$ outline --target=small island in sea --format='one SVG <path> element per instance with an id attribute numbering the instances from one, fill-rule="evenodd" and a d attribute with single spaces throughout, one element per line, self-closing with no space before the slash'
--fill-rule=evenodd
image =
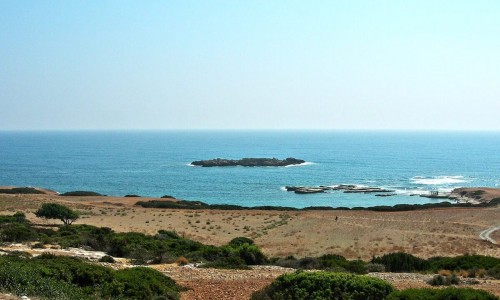
<path id="1" fill-rule="evenodd" d="M 268 166 L 279 167 L 293 165 L 297 165 L 305 163 L 305 160 L 298 159 L 290 157 L 282 160 L 275 158 L 243 158 L 238 160 L 217 158 L 216 159 L 195 161 L 190 164 L 194 166 L 209 167 L 219 167 L 236 166 L 255 167 Z"/>

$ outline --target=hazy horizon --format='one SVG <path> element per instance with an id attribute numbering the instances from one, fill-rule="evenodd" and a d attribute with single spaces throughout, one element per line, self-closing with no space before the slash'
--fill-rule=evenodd
<path id="1" fill-rule="evenodd" d="M 284 130 L 389 131 L 500 131 L 500 17 L 500 3 L 496 1 L 450 1 L 385 1 L 381 2 L 361 1 L 272 1 L 235 2 L 231 1 L 136 2 L 132 1 L 3 1 L 0 5 L 0 105 L 4 113 L 0 121 L 0 131 L 19 130 Z"/>

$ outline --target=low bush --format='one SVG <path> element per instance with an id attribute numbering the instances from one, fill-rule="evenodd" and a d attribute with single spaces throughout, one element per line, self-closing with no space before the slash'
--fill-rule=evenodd
<path id="1" fill-rule="evenodd" d="M 90 191 L 71 191 L 69 192 L 65 192 L 67 193 L 60 194 L 60 196 L 103 196 L 103 195 L 96 192 Z"/>
<path id="2" fill-rule="evenodd" d="M 452 270 L 471 270 L 475 268 L 478 269 L 491 269 L 495 267 L 500 265 L 500 258 L 478 255 L 460 255 L 462 256 L 450 257 L 435 257 L 428 259 L 430 269 L 436 271 L 441 269 Z"/>
<path id="3" fill-rule="evenodd" d="M 496 279 L 500 279 L 500 264 L 498 264 L 498 265 L 488 270 L 487 271 L 487 275 L 492 277 Z"/>
<path id="4" fill-rule="evenodd" d="M 385 272 L 385 266 L 383 264 L 375 263 L 370 263 L 366 264 L 366 271 L 369 272 Z"/>
<path id="5" fill-rule="evenodd" d="M 223 204 L 209 204 L 199 201 L 191 201 L 181 200 L 177 201 L 161 200 L 140 201 L 135 204 L 147 208 L 155 208 L 190 209 L 205 209 L 228 210 L 267 210 L 278 211 L 319 210 L 356 210 L 379 211 L 391 212 L 400 211 L 405 211 L 422 210 L 440 208 L 471 207 L 491 207 L 500 204 L 500 198 L 496 198 L 488 202 L 483 202 L 479 204 L 463 203 L 452 203 L 447 201 L 436 203 L 414 204 L 399 204 L 392 206 L 355 207 L 350 208 L 346 207 L 305 207 L 300 209 L 292 207 L 270 206 L 259 206 L 249 207 L 237 205 Z M 169 195 L 165 195 L 160 198 L 175 198 Z"/>
<path id="6" fill-rule="evenodd" d="M 111 263 L 115 263 L 115 259 L 111 256 L 107 255 L 104 256 L 99 259 L 99 262 Z"/>
<path id="7" fill-rule="evenodd" d="M 318 257 L 305 257 L 300 259 L 296 259 L 295 257 L 291 256 L 284 258 L 275 258 L 273 261 L 274 264 L 282 267 L 298 269 L 304 269 L 302 270 L 310 269 L 334 271 L 339 272 L 347 272 L 359 274 L 363 274 L 367 273 L 366 263 L 360 260 L 348 260 L 341 256 L 332 254 L 329 254 Z"/>
<path id="8" fill-rule="evenodd" d="M 25 214 L 21 212 L 18 212 L 10 216 L 6 215 L 0 216 L 0 242 L 14 242 L 33 241 L 37 239 L 37 234 L 26 219 Z"/>
<path id="9" fill-rule="evenodd" d="M 400 252 L 383 255 L 382 257 L 374 257 L 370 262 L 381 264 L 385 266 L 386 271 L 393 272 L 408 272 L 428 270 L 430 266 L 429 262 L 425 260 L 406 253 Z M 443 267 L 439 269 L 444 269 Z"/>
<path id="10" fill-rule="evenodd" d="M 279 277 L 273 282 L 262 290 L 254 293 L 251 299 L 256 300 L 281 299 L 365 299 L 380 300 L 384 299 L 393 291 L 393 287 L 388 283 L 380 279 L 371 277 L 351 274 L 327 272 L 323 271 L 317 272 L 303 272 L 299 271 L 291 274 L 286 274 Z"/>
<path id="11" fill-rule="evenodd" d="M 121 297 L 125 299 L 166 299 L 170 300 L 179 299 L 179 295 L 180 287 L 176 285 L 175 281 L 156 270 L 144 267 L 137 267 L 133 268 L 123 269 L 115 272 L 115 278 L 116 282 L 107 294 L 113 299 Z"/>
<path id="12" fill-rule="evenodd" d="M 31 187 L 19 187 L 17 188 L 12 188 L 4 189 L 0 189 L 0 194 L 45 194 L 45 192 L 41 191 Z"/>
<path id="13" fill-rule="evenodd" d="M 233 239 L 227 244 L 230 246 L 234 247 L 238 247 L 244 244 L 252 245 L 254 244 L 253 240 L 250 239 L 245 237 L 237 237 Z"/>
<path id="14" fill-rule="evenodd" d="M 181 239 L 181 237 L 175 231 L 159 230 L 158 233 L 158 238 L 163 239 Z"/>
<path id="15" fill-rule="evenodd" d="M 386 271 L 393 272 L 408 272 L 419 271 L 440 272 L 444 275 L 449 276 L 453 272 L 462 274 L 472 278 L 479 277 L 490 276 L 496 278 L 500 278 L 500 258 L 478 255 L 464 255 L 453 257 L 433 257 L 426 260 L 422 259 L 406 253 L 399 252 L 384 255 L 381 257 L 375 257 L 370 261 L 373 263 L 379 263 L 385 266 Z"/>
<path id="16" fill-rule="evenodd" d="M 436 275 L 426 283 L 435 286 L 441 286 L 446 285 L 444 286 L 453 285 L 457 285 L 461 282 L 460 281 L 456 274 L 453 274 L 449 275 Z"/>
<path id="17" fill-rule="evenodd" d="M 396 291 L 390 294 L 387 298 L 387 300 L 498 300 L 498 297 L 488 292 L 481 290 L 477 290 L 469 288 L 461 288 L 450 287 L 442 289 L 423 288 L 417 289 L 408 289 L 400 291 Z"/>
<path id="18" fill-rule="evenodd" d="M 110 268 L 92 264 L 76 258 L 55 256 L 48 254 L 44 254 L 38 257 L 30 259 L 11 255 L 0 257 L 0 288 L 17 295 L 26 295 L 44 299 L 153 299 L 157 297 L 163 297 L 160 299 L 178 299 L 180 289 L 174 281 L 155 270 L 146 268 L 133 268 L 116 271 Z"/>

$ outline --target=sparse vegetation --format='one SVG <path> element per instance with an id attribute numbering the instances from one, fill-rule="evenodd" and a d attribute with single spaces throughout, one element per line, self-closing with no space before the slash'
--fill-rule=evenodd
<path id="1" fill-rule="evenodd" d="M 330 254 L 326 254 L 319 257 L 306 257 L 298 259 L 292 256 L 289 256 L 285 258 L 275 258 L 272 260 L 273 264 L 284 267 L 298 269 L 302 269 L 306 270 L 308 269 L 325 270 L 339 272 L 347 272 L 359 274 L 363 274 L 367 273 L 366 263 L 360 260 L 348 260 L 342 256 Z"/>
<path id="2" fill-rule="evenodd" d="M 490 293 L 485 291 L 468 288 L 461 288 L 449 287 L 442 289 L 423 288 L 417 289 L 408 289 L 400 291 L 396 291 L 390 294 L 387 298 L 387 300 L 457 300 L 497 300 L 499 298 Z"/>
<path id="3" fill-rule="evenodd" d="M 111 263 L 115 263 L 115 261 L 113 257 L 108 255 L 106 255 L 99 259 L 99 262 Z"/>
<path id="4" fill-rule="evenodd" d="M 457 285 L 461 282 L 460 281 L 456 274 L 453 273 L 449 275 L 443 275 L 439 274 L 434 276 L 433 278 L 428 281 L 429 284 L 435 286 L 440 286 L 447 285 L 445 286 L 452 285 Z"/>
<path id="5" fill-rule="evenodd" d="M 0 194 L 45 194 L 45 192 L 41 191 L 31 187 L 17 187 L 13 188 L 5 189 L 0 189 Z"/>
<path id="6" fill-rule="evenodd" d="M 441 275 L 450 276 L 453 271 L 458 272 L 462 271 L 467 272 L 467 277 L 476 277 L 488 275 L 495 278 L 500 278 L 498 270 L 500 269 L 500 258 L 478 255 L 464 255 L 453 257 L 433 257 L 425 260 L 406 253 L 399 252 L 387 254 L 381 257 L 374 257 L 371 262 L 383 264 L 386 270 L 392 272 L 406 272 L 421 271 L 436 272 L 441 271 Z M 444 274 L 442 270 L 448 270 L 449 274 Z"/>
<path id="7" fill-rule="evenodd" d="M 60 196 L 103 196 L 103 195 L 96 192 L 90 191 L 71 191 L 69 192 L 65 192 L 67 193 L 60 194 Z"/>
<path id="8" fill-rule="evenodd" d="M 190 201 L 184 200 L 174 201 L 160 200 L 140 201 L 135 204 L 147 208 L 155 208 L 188 209 L 205 209 L 228 210 L 262 210 L 279 211 L 324 210 L 362 210 L 386 212 L 423 210 L 428 209 L 458 207 L 490 207 L 500 204 L 500 198 L 496 198 L 488 202 L 484 202 L 479 204 L 442 202 L 438 203 L 414 204 L 399 204 L 392 206 L 352 207 L 354 208 L 340 207 L 307 207 L 299 209 L 292 207 L 270 206 L 259 206 L 249 207 L 227 204 L 209 204 L 199 201 Z M 170 196 L 166 197 L 164 196 L 161 198 L 171 198 Z"/>
<path id="9" fill-rule="evenodd" d="M 406 272 L 421 271 L 430 269 L 430 264 L 425 260 L 406 253 L 400 252 L 383 255 L 382 257 L 374 257 L 371 262 L 374 263 L 378 263 L 384 265 L 386 270 L 390 272 Z"/>
<path id="10" fill-rule="evenodd" d="M 161 230 L 155 235 L 149 235 L 133 232 L 118 233 L 106 227 L 97 227 L 89 225 L 80 225 L 62 226 L 57 230 L 42 228 L 35 228 L 27 221 L 22 213 L 18 213 L 12 216 L 0 216 L 0 237 L 2 241 L 16 242 L 29 241 L 36 241 L 42 244 L 57 244 L 63 247 L 82 247 L 105 252 L 112 256 L 131 258 L 138 264 L 173 262 L 181 256 L 191 261 L 201 261 L 206 263 L 210 266 L 215 266 L 221 268 L 245 268 L 249 265 L 257 265 L 267 263 L 267 258 L 261 251 L 258 246 L 254 245 L 252 240 L 244 238 L 239 238 L 224 246 L 219 247 L 207 245 L 184 238 L 172 231 Z"/>

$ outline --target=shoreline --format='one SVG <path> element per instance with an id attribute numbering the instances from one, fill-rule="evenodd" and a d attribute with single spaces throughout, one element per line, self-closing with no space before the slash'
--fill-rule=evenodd
<path id="1" fill-rule="evenodd" d="M 441 199 L 444 201 L 419 204 L 412 204 L 402 203 L 391 205 L 364 206 L 352 207 L 339 206 L 335 207 L 331 206 L 309 206 L 301 208 L 285 206 L 268 205 L 264 206 L 245 206 L 233 204 L 209 204 L 203 201 L 178 199 L 171 196 L 154 197 L 134 195 L 132 197 L 129 195 L 122 196 L 97 194 L 92 196 L 134 199 L 138 202 L 134 204 L 148 208 L 198 209 L 235 210 L 260 210 L 283 211 L 340 211 L 344 210 L 351 211 L 383 211 L 387 212 L 396 211 L 403 211 L 424 210 L 441 208 L 480 207 L 488 207 L 500 204 L 500 188 L 478 187 L 468 187 L 466 188 L 455 188 L 449 193 L 437 195 L 425 194 L 418 196 L 433 199 Z M 11 189 L 33 189 L 48 195 L 65 196 L 58 192 L 44 188 L 38 187 L 0 186 L 0 195 L 5 194 L 5 190 Z M 85 191 L 82 193 L 94 193 L 96 192 Z M 14 195 L 22 195 L 22 192 Z"/>

